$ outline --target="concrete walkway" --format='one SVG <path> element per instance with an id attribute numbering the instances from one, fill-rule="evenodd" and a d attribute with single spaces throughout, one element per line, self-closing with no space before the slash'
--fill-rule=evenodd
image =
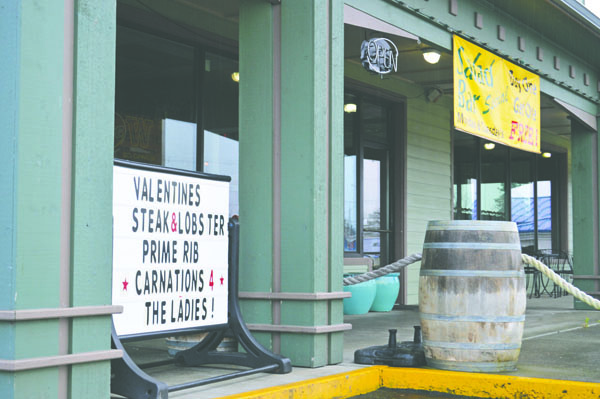
<path id="1" fill-rule="evenodd" d="M 600 383 L 600 311 L 589 311 L 573 310 L 573 298 L 569 296 L 558 298 L 547 297 L 528 300 L 524 335 L 517 371 L 502 374 L 507 375 Z M 217 398 L 347 372 L 367 367 L 353 363 L 355 350 L 375 345 L 386 345 L 388 340 L 388 329 L 393 328 L 398 330 L 397 341 L 411 341 L 413 337 L 413 326 L 419 324 L 418 308 L 413 305 L 385 313 L 370 313 L 363 315 L 346 316 L 344 321 L 353 325 L 353 329 L 344 333 L 344 360 L 341 364 L 312 369 L 295 367 L 290 374 L 258 374 L 185 390 L 169 393 L 169 399 L 200 399 Z M 151 375 L 171 385 L 231 372 L 231 368 L 182 368 L 173 366 L 153 369 Z M 149 359 L 159 355 L 159 348 L 163 344 L 159 341 L 136 349 L 140 355 L 146 354 Z"/>

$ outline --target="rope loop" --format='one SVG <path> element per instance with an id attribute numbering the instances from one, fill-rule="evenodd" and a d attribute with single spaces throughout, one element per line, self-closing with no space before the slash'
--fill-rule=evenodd
<path id="1" fill-rule="evenodd" d="M 546 265 L 534 258 L 525 254 L 521 254 L 523 263 L 533 266 L 560 287 L 576 298 L 595 309 L 600 310 L 600 300 L 592 297 L 579 289 L 561 277 Z M 343 279 L 343 285 L 346 286 L 362 283 L 391 273 L 400 271 L 403 268 L 422 259 L 422 253 L 415 253 L 386 266 L 373 271 L 354 276 L 350 276 Z"/>
<path id="2" fill-rule="evenodd" d="M 578 299 L 595 309 L 600 310 L 600 301 L 590 296 L 565 280 L 546 265 L 534 258 L 526 254 L 522 254 L 522 259 L 525 264 L 528 264 L 534 267 L 545 275 L 557 285 Z"/>
<path id="3" fill-rule="evenodd" d="M 386 275 L 390 273 L 396 272 L 409 265 L 416 262 L 420 261 L 422 257 L 420 253 L 415 253 L 399 260 L 393 263 L 373 271 L 354 276 L 350 276 L 343 279 L 343 285 L 345 286 L 352 285 L 367 281 Z"/>

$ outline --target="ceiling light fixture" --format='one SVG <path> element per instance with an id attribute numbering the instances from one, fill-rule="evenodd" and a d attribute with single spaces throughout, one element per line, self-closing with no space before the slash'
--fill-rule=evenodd
<path id="1" fill-rule="evenodd" d="M 353 103 L 348 103 L 344 105 L 344 112 L 349 113 L 355 113 L 357 110 L 357 105 Z"/>
<path id="2" fill-rule="evenodd" d="M 422 50 L 423 58 L 424 56 L 425 61 L 431 64 L 437 64 L 441 56 L 441 54 L 438 50 L 431 48 L 427 48 Z"/>
<path id="3" fill-rule="evenodd" d="M 487 150 L 493 150 L 495 148 L 495 144 L 491 142 L 488 142 L 484 144 L 484 148 Z"/>
<path id="4" fill-rule="evenodd" d="M 551 158 L 552 154 L 549 152 L 544 152 L 541 154 L 543 158 Z"/>

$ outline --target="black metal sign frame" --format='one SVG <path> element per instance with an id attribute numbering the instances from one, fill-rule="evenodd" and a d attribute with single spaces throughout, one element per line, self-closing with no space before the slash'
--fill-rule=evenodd
<path id="1" fill-rule="evenodd" d="M 168 393 L 262 372 L 285 374 L 291 372 L 291 363 L 289 359 L 273 353 L 264 348 L 251 334 L 242 318 L 238 297 L 239 259 L 239 222 L 232 218 L 228 224 L 228 320 L 227 324 L 221 325 L 202 326 L 171 331 L 118 336 L 113 323 L 112 332 L 112 348 L 123 350 L 123 358 L 111 360 L 111 392 L 132 399 L 168 399 Z M 123 346 L 124 341 L 149 339 L 173 335 L 175 331 L 178 335 L 208 332 L 207 336 L 194 347 L 177 353 L 172 360 L 159 361 L 141 366 L 137 365 Z M 146 373 L 144 369 L 171 364 L 177 366 L 191 367 L 209 364 L 222 364 L 243 366 L 249 369 L 227 374 L 170 386 Z M 115 165 L 136 168 L 145 170 L 179 174 L 216 180 L 228 181 L 229 177 L 182 171 L 127 161 L 115 160 Z M 217 351 L 217 347 L 226 335 L 232 336 L 243 348 L 245 352 L 227 352 Z"/>

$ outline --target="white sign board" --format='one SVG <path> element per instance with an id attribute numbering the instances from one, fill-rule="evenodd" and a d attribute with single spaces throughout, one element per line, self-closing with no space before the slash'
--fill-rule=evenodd
<path id="1" fill-rule="evenodd" d="M 124 313 L 113 315 L 113 321 L 117 335 L 122 336 L 179 330 L 203 326 L 227 324 L 228 306 L 228 232 L 229 182 L 116 165 L 113 179 L 113 267 L 112 304 L 124 306 Z"/>

